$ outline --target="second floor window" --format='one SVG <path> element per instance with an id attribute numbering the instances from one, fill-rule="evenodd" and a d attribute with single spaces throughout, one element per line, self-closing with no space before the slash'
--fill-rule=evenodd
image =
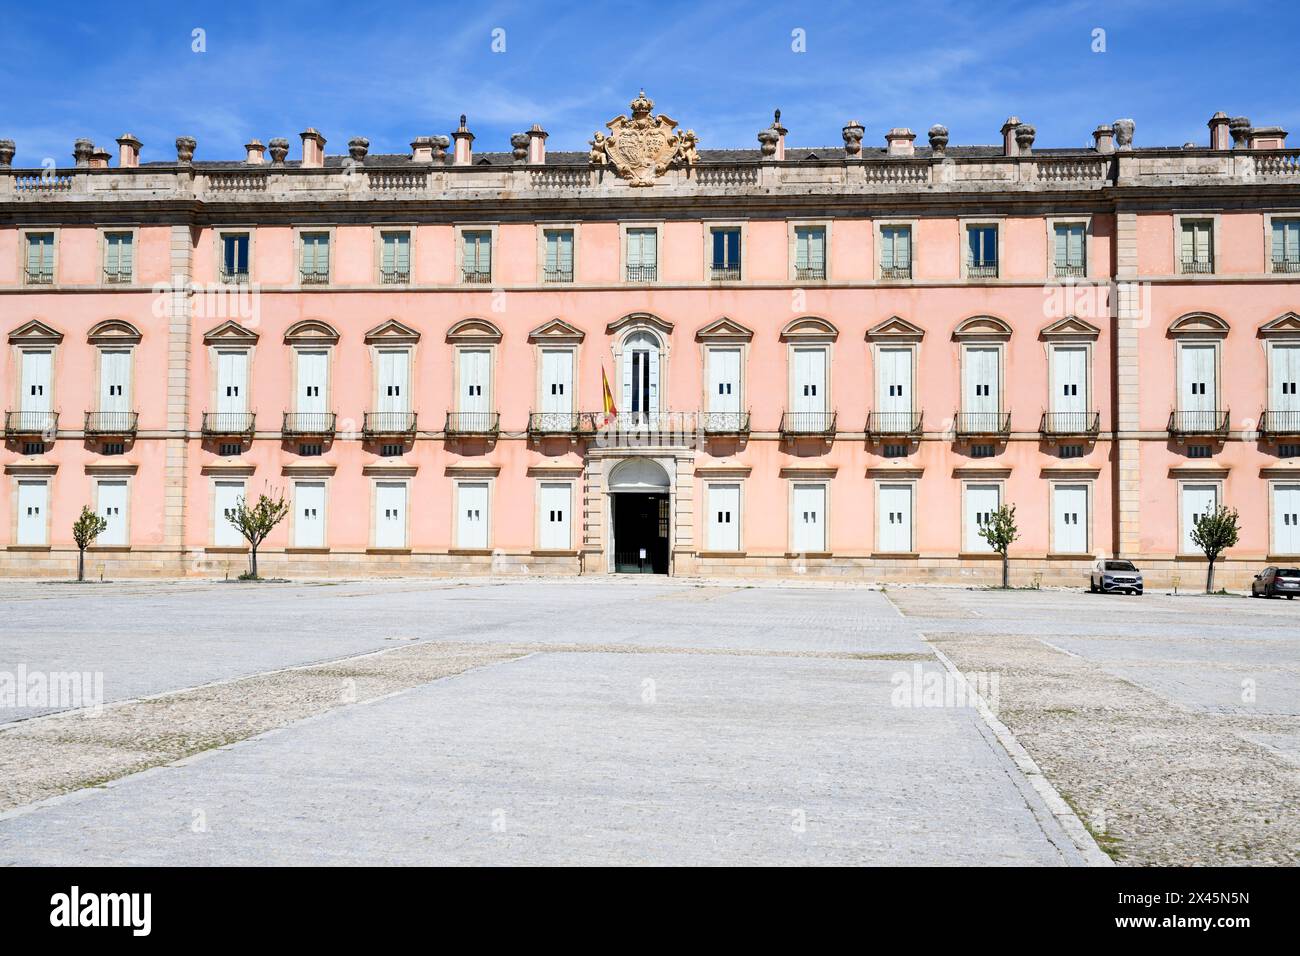
<path id="1" fill-rule="evenodd" d="M 381 232 L 381 249 L 380 278 L 382 284 L 402 284 L 410 281 L 410 233 L 405 231 Z"/>
<path id="2" fill-rule="evenodd" d="M 911 228 L 907 226 L 886 226 L 881 228 L 881 278 L 886 279 L 911 278 Z"/>
<path id="3" fill-rule="evenodd" d="M 739 280 L 741 276 L 740 248 L 741 234 L 739 229 L 714 229 L 712 236 L 711 279 L 716 280 Z"/>
<path id="4" fill-rule="evenodd" d="M 52 284 L 54 280 L 54 233 L 28 233 L 27 238 L 27 250 L 25 274 L 27 283 L 35 285 Z"/>
<path id="5" fill-rule="evenodd" d="M 1272 272 L 1277 273 L 1300 273 L 1300 219 L 1274 219 L 1272 223 L 1272 247 L 1271 252 Z"/>
<path id="6" fill-rule="evenodd" d="M 1084 223 L 1057 224 L 1054 229 L 1054 263 L 1056 277 L 1082 277 L 1086 275 L 1085 240 L 1086 228 Z"/>
<path id="7" fill-rule="evenodd" d="M 1181 245 L 1180 260 L 1181 272 L 1185 274 L 1213 273 L 1213 223 L 1209 219 L 1196 221 L 1183 221 L 1181 227 Z"/>
<path id="8" fill-rule="evenodd" d="M 626 240 L 626 280 L 630 282 L 640 282 L 657 281 L 657 245 L 658 231 L 653 228 L 627 229 Z"/>
<path id="9" fill-rule="evenodd" d="M 970 226 L 967 231 L 968 245 L 967 272 L 969 278 L 996 278 L 998 274 L 997 228 L 993 226 Z"/>
<path id="10" fill-rule="evenodd" d="M 795 227 L 795 280 L 822 280 L 826 278 L 826 237 L 825 228 L 820 226 Z"/>
<path id="11" fill-rule="evenodd" d="M 490 284 L 492 273 L 491 249 L 492 237 L 490 230 L 475 230 L 462 232 L 462 271 L 463 281 L 467 283 Z"/>
<path id="12" fill-rule="evenodd" d="M 133 235 L 127 232 L 105 234 L 104 281 L 110 283 L 130 283 L 133 278 Z"/>
<path id="13" fill-rule="evenodd" d="M 545 230 L 544 235 L 544 252 L 543 281 L 548 282 L 568 283 L 574 280 L 574 235 L 572 230 Z"/>
<path id="14" fill-rule="evenodd" d="M 227 283 L 244 283 L 248 281 L 249 273 L 249 258 L 250 236 L 244 232 L 237 234 L 226 234 L 221 237 L 221 280 Z"/>
<path id="15" fill-rule="evenodd" d="M 320 233 L 303 233 L 300 270 L 300 279 L 303 284 L 323 284 L 329 281 L 329 233 Z"/>

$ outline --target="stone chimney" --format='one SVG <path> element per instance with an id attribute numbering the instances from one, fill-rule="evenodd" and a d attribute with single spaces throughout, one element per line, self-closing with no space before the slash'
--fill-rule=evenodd
<path id="1" fill-rule="evenodd" d="M 88 167 L 90 163 L 90 157 L 94 150 L 94 145 L 92 141 L 88 139 L 82 138 L 74 142 L 73 155 L 76 167 Z"/>
<path id="2" fill-rule="evenodd" d="M 1209 149 L 1214 150 L 1221 150 L 1225 151 L 1231 149 L 1231 137 L 1229 127 L 1229 117 L 1221 111 L 1215 113 L 1207 123 L 1210 131 Z"/>
<path id="3" fill-rule="evenodd" d="M 466 125 L 466 114 L 461 114 L 459 128 L 452 133 L 454 145 L 453 165 L 460 166 L 472 165 L 472 142 L 475 137 L 468 129 Z"/>
<path id="4" fill-rule="evenodd" d="M 915 152 L 914 145 L 915 133 L 907 128 L 892 128 L 887 132 L 885 137 L 888 145 L 887 152 L 889 156 L 913 156 Z"/>
<path id="5" fill-rule="evenodd" d="M 246 153 L 246 164 L 253 165 L 262 165 L 265 161 L 265 148 L 259 139 L 252 139 L 245 145 Z"/>
<path id="6" fill-rule="evenodd" d="M 1115 134 L 1114 127 L 1107 124 L 1097 126 L 1093 133 L 1095 149 L 1099 154 L 1107 155 L 1115 153 Z"/>
<path id="7" fill-rule="evenodd" d="M 421 136 L 411 140 L 411 161 L 417 163 L 431 163 L 433 160 L 434 145 L 432 136 Z"/>
<path id="8" fill-rule="evenodd" d="M 315 128 L 308 128 L 300 134 L 302 141 L 302 168 L 320 168 L 324 166 L 324 160 L 325 156 L 324 149 L 326 142 L 325 138 Z"/>
<path id="9" fill-rule="evenodd" d="M 1001 129 L 1001 133 L 1003 140 L 1004 156 L 1014 156 L 1018 155 L 1018 147 L 1015 137 L 1015 129 L 1021 124 L 1017 116 L 1011 116 L 1006 120 Z"/>
<path id="10" fill-rule="evenodd" d="M 1249 134 L 1248 149 L 1286 149 L 1287 130 L 1277 126 L 1269 126 L 1267 127 L 1252 127 Z"/>
<path id="11" fill-rule="evenodd" d="M 1117 151 L 1131 151 L 1135 130 L 1135 122 L 1131 119 L 1117 119 L 1112 125 L 1115 131 Z"/>
<path id="12" fill-rule="evenodd" d="M 119 147 L 119 167 L 124 168 L 138 168 L 142 143 L 130 133 L 125 133 L 116 140 Z"/>
<path id="13" fill-rule="evenodd" d="M 528 132 L 528 151 L 527 162 L 531 165 L 543 165 L 546 161 L 546 140 L 549 134 L 537 124 L 534 124 Z"/>
<path id="14" fill-rule="evenodd" d="M 111 153 L 106 149 L 101 147 L 97 147 L 92 151 L 89 163 L 89 167 L 95 169 L 105 169 L 109 168 L 111 157 Z"/>

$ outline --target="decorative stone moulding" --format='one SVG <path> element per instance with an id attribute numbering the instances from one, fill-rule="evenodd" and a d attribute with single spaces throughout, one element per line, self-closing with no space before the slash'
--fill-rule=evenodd
<path id="1" fill-rule="evenodd" d="M 1135 131 L 1135 122 L 1131 119 L 1117 119 L 1113 124 L 1116 140 L 1116 148 L 1121 151 L 1131 150 Z"/>
<path id="2" fill-rule="evenodd" d="M 611 130 L 608 135 L 597 131 L 590 142 L 592 147 L 591 160 L 593 165 L 612 165 L 620 177 L 628 181 L 629 186 L 643 187 L 651 186 L 673 166 L 693 166 L 698 160 L 698 138 L 693 130 L 677 131 L 678 122 L 663 114 L 652 116 L 655 103 L 641 90 L 637 98 L 630 103 L 631 117 L 620 115 L 605 125 Z"/>
<path id="3" fill-rule="evenodd" d="M 94 151 L 94 145 L 92 141 L 84 138 L 80 138 L 75 141 L 72 155 L 73 155 L 76 167 L 89 167 L 91 156 Z"/>
<path id="4" fill-rule="evenodd" d="M 446 151 L 451 145 L 451 138 L 447 135 L 436 135 L 430 137 L 432 148 L 432 159 L 436 161 L 446 159 Z"/>
<path id="5" fill-rule="evenodd" d="M 177 162 L 184 165 L 192 164 L 197 144 L 195 138 L 187 136 L 176 137 L 175 144 L 177 155 Z"/>
<path id="6" fill-rule="evenodd" d="M 1234 148 L 1246 148 L 1251 130 L 1251 122 L 1249 118 L 1242 116 L 1230 118 L 1228 125 Z"/>
<path id="7" fill-rule="evenodd" d="M 512 158 L 515 163 L 523 163 L 527 161 L 530 138 L 527 133 L 517 133 L 510 136 L 510 141 L 512 149 Z"/>
<path id="8" fill-rule="evenodd" d="M 779 140 L 779 134 L 773 129 L 769 128 L 761 131 L 756 135 L 760 144 L 760 151 L 763 158 L 769 159 L 774 157 L 777 149 L 777 144 Z"/>
<path id="9" fill-rule="evenodd" d="M 348 144 L 349 154 L 352 160 L 356 163 L 363 163 L 368 153 L 369 143 L 368 137 L 358 136 L 350 139 Z"/>
<path id="10" fill-rule="evenodd" d="M 845 153 L 851 157 L 857 157 L 861 155 L 861 144 L 864 134 L 864 127 L 856 120 L 850 120 L 842 129 L 842 135 L 845 146 Z"/>
<path id="11" fill-rule="evenodd" d="M 0 168 L 5 168 L 10 167 L 16 152 L 16 145 L 14 141 L 10 139 L 0 140 Z"/>
<path id="12" fill-rule="evenodd" d="M 940 124 L 931 126 L 928 132 L 928 137 L 930 145 L 935 156 L 943 156 L 949 141 L 949 131 L 947 127 Z"/>
<path id="13" fill-rule="evenodd" d="M 1015 135 L 1021 154 L 1027 155 L 1031 152 L 1036 133 L 1035 126 L 1028 124 L 1021 124 L 1016 130 Z"/>
<path id="14" fill-rule="evenodd" d="M 270 140 L 268 144 L 268 149 L 271 155 L 272 161 L 272 165 L 279 166 L 285 165 L 285 161 L 289 150 L 289 142 L 287 138 L 279 137 Z"/>

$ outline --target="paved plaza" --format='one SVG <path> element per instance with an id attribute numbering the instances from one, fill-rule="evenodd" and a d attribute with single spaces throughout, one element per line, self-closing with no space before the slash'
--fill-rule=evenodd
<path id="1" fill-rule="evenodd" d="M 719 583 L 658 579 L 596 578 L 577 580 L 397 580 L 245 585 L 188 581 L 84 585 L 0 582 L 8 613 L 0 631 L 0 672 L 102 674 L 103 714 L 60 713 L 60 701 L 0 709 L 0 864 L 470 863 L 475 864 L 1083 864 L 1177 862 L 1294 862 L 1300 743 L 1300 604 L 1152 593 L 1132 599 L 1082 593 Z M 952 668 L 967 673 L 988 699 L 983 710 L 953 696 Z M 1172 796 L 1195 820 L 1160 802 L 1171 772 L 1179 777 Z M 920 686 L 948 688 L 935 699 L 899 694 Z"/>

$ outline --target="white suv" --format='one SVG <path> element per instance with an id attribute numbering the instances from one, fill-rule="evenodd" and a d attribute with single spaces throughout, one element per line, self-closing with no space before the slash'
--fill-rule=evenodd
<path id="1" fill-rule="evenodd" d="M 1096 561 L 1090 575 L 1089 588 L 1092 593 L 1105 592 L 1125 591 L 1139 595 L 1143 594 L 1143 578 L 1141 573 L 1130 561 L 1117 559 L 1104 559 Z"/>

